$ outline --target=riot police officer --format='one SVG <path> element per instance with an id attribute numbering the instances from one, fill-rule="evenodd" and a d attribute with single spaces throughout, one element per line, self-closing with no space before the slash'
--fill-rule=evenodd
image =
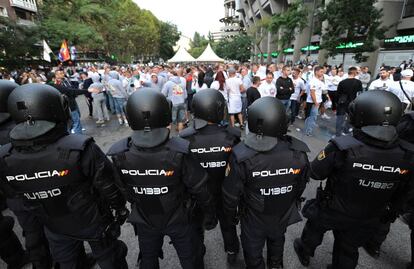
<path id="1" fill-rule="evenodd" d="M 234 147 L 230 164 L 227 171 L 229 175 L 224 181 L 223 188 L 224 206 L 226 214 L 234 220 L 238 206 L 241 223 L 241 239 L 247 268 L 265 268 L 262 252 L 266 240 L 270 256 L 269 268 L 283 268 L 283 255 L 285 236 L 287 226 L 301 220 L 298 211 L 298 203 L 308 180 L 308 168 L 309 164 L 307 154 L 309 150 L 306 144 L 292 137 L 286 135 L 288 119 L 283 104 L 277 99 L 270 97 L 264 97 L 255 101 L 248 109 L 248 123 L 249 133 L 243 142 Z"/>
<path id="2" fill-rule="evenodd" d="M 380 224 L 395 218 L 395 214 L 399 211 L 410 186 L 413 174 L 413 159 L 406 144 L 399 140 L 395 127 L 401 118 L 402 112 L 401 102 L 396 96 L 389 92 L 376 90 L 363 93 L 358 96 L 350 106 L 350 123 L 354 126 L 353 136 L 343 136 L 333 139 L 311 164 L 311 177 L 317 180 L 327 179 L 325 190 L 318 189 L 317 198 L 307 202 L 302 212 L 308 219 L 301 236 L 294 241 L 294 248 L 302 264 L 307 267 L 316 249 L 322 242 L 324 233 L 332 229 L 335 238 L 333 253 L 332 268 L 338 269 L 347 268 L 355 268 L 358 262 L 358 248 L 366 243 L 376 231 Z"/>
<path id="3" fill-rule="evenodd" d="M 397 126 L 397 131 L 400 138 L 405 143 L 407 148 L 410 148 L 411 154 L 414 154 L 414 111 L 409 113 L 405 114 L 402 118 L 400 122 Z M 405 214 L 400 218 L 408 224 L 411 231 L 410 237 L 411 241 L 411 262 L 407 265 L 407 269 L 414 269 L 414 214 L 413 216 L 414 210 L 414 197 L 408 196 L 408 201 L 404 209 Z"/>
<path id="4" fill-rule="evenodd" d="M 233 147 L 240 142 L 241 132 L 237 129 L 232 127 L 224 128 L 218 124 L 223 120 L 226 103 L 224 97 L 217 90 L 211 89 L 206 89 L 194 95 L 192 103 L 192 109 L 195 118 L 192 126 L 180 132 L 179 136 L 190 142 L 190 151 L 195 158 L 199 161 L 201 165 L 207 172 L 209 176 L 208 183 L 208 188 L 213 197 L 216 210 L 217 216 L 211 219 L 209 224 L 213 225 L 219 220 L 224 243 L 224 248 L 227 253 L 229 263 L 235 263 L 239 249 L 239 243 L 235 225 L 228 222 L 224 215 L 222 204 L 222 186 L 225 175 L 226 167 Z M 204 238 L 203 223 L 203 213 L 200 208 L 196 208 L 194 213 L 201 239 Z"/>
<path id="5" fill-rule="evenodd" d="M 2 215 L 1 211 L 7 207 L 5 198 L 0 189 L 0 258 L 5 261 L 9 268 L 20 268 L 27 262 L 27 258 L 20 242 L 13 230 L 14 220 L 12 217 Z M 7 101 L 10 94 L 18 85 L 12 81 L 0 80 L 0 147 L 9 142 L 9 133 L 14 125 L 7 110 Z"/>
<path id="6" fill-rule="evenodd" d="M 124 186 L 128 199 L 132 205 L 132 210 L 129 220 L 133 225 L 138 235 L 140 252 L 142 256 L 140 268 L 159 268 L 158 257 L 162 247 L 164 235 L 169 235 L 176 250 L 183 268 L 202 268 L 204 264 L 196 262 L 196 257 L 200 250 L 199 241 L 193 225 L 190 221 L 189 207 L 186 203 L 190 195 L 195 195 L 202 208 L 210 208 L 211 197 L 207 189 L 207 174 L 197 162 L 189 153 L 189 142 L 181 138 L 169 138 L 170 130 L 167 128 L 171 122 L 171 108 L 166 98 L 159 92 L 146 88 L 132 94 L 128 100 L 126 107 L 126 113 L 129 124 L 133 131 L 132 136 L 121 140 L 110 148 L 108 155 L 112 157 L 117 173 Z"/>
<path id="7" fill-rule="evenodd" d="M 127 268 L 125 258 L 127 249 L 125 244 L 116 240 L 119 230 L 119 224 L 125 221 L 128 212 L 125 208 L 125 200 L 120 191 L 112 180 L 112 167 L 110 162 L 89 136 L 68 134 L 68 121 L 70 117 L 67 99 L 51 86 L 40 84 L 28 84 L 16 88 L 10 95 L 8 101 L 8 111 L 16 124 L 10 133 L 11 143 L 0 148 L 0 183 L 9 195 L 21 197 L 25 202 L 24 206 L 42 222 L 54 260 L 60 264 L 60 268 L 82 268 L 83 241 L 88 241 L 94 256 L 102 269 L 121 268 Z M 115 219 L 111 210 L 115 210 Z"/>

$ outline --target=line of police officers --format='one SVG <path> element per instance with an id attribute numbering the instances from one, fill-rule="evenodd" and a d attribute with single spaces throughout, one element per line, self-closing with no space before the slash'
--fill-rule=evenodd
<path id="1" fill-rule="evenodd" d="M 130 97 L 125 108 L 129 123 L 133 131 L 130 137 L 121 140 L 112 146 L 107 154 L 113 160 L 112 164 L 89 136 L 68 134 L 69 109 L 67 99 L 51 86 L 36 84 L 17 87 L 0 80 L 0 128 L 2 137 L 12 141 L 0 147 L 0 185 L 25 234 L 26 248 L 30 262 L 37 268 L 51 268 L 53 259 L 62 268 L 87 268 L 92 265 L 85 253 L 83 242 L 89 242 L 93 257 L 102 269 L 128 267 L 126 262 L 127 246 L 118 239 L 121 225 L 128 219 L 139 238 L 140 268 L 159 268 L 164 235 L 168 235 L 171 239 L 183 268 L 204 268 L 204 230 L 213 229 L 219 222 L 229 263 L 236 263 L 239 246 L 236 225 L 241 221 L 241 242 L 247 268 L 266 268 L 262 254 L 265 243 L 268 251 L 267 263 L 269 268 L 283 268 L 283 252 L 287 227 L 301 220 L 299 212 L 303 192 L 310 177 L 317 180 L 327 179 L 325 189 L 319 188 L 316 198 L 305 203 L 303 214 L 308 219 L 301 237 L 294 242 L 294 248 L 302 265 L 308 266 L 317 246 L 321 244 L 326 231 L 333 230 L 335 239 L 332 263 L 332 268 L 355 268 L 358 260 L 358 248 L 371 240 L 383 222 L 388 223 L 404 212 L 409 212 L 412 207 L 409 193 L 412 189 L 414 156 L 413 133 L 413 114 L 404 117 L 399 130 L 406 140 L 400 139 L 395 126 L 399 123 L 402 112 L 401 103 L 393 94 L 383 91 L 371 91 L 360 95 L 350 107 L 350 119 L 355 129 L 353 135 L 334 138 L 312 163 L 308 161 L 306 144 L 287 135 L 287 119 L 283 104 L 275 98 L 267 97 L 259 99 L 248 108 L 249 133 L 241 143 L 239 130 L 220 126 L 226 104 L 222 95 L 214 90 L 203 90 L 194 96 L 193 105 L 195 118 L 192 126 L 181 132 L 180 137 L 170 138 L 171 105 L 163 95 L 151 89 L 142 89 Z M 0 225 L 0 255 L 10 268 L 22 268 L 26 255 L 13 231 L 13 218 L 2 217 Z M 126 207 L 126 201 L 131 202 L 131 214 Z"/>

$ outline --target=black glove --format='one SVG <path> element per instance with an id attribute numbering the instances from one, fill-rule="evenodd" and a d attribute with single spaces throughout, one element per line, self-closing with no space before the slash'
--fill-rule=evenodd
<path id="1" fill-rule="evenodd" d="M 396 211 L 389 208 L 388 208 L 383 216 L 380 217 L 380 222 L 385 224 L 389 223 L 393 223 L 397 219 L 398 215 Z"/>
<path id="2" fill-rule="evenodd" d="M 123 209 L 116 210 L 115 215 L 115 222 L 117 222 L 120 226 L 124 224 L 128 217 L 130 212 L 129 211 L 127 208 L 123 208 Z"/>
<path id="3" fill-rule="evenodd" d="M 204 210 L 204 216 L 203 225 L 206 231 L 214 229 L 217 226 L 218 222 L 218 221 L 215 210 L 213 210 L 210 208 Z"/>

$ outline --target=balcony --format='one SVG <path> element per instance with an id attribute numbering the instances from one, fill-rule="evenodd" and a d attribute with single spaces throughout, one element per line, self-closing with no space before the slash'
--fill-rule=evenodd
<path id="1" fill-rule="evenodd" d="M 18 25 L 26 26 L 28 27 L 32 27 L 36 25 L 33 21 L 29 20 L 21 19 L 17 19 L 17 21 L 16 21 Z"/>
<path id="2" fill-rule="evenodd" d="M 36 13 L 37 13 L 37 8 L 36 1 L 34 0 L 10 0 L 10 5 L 13 7 L 21 8 L 22 9 Z"/>

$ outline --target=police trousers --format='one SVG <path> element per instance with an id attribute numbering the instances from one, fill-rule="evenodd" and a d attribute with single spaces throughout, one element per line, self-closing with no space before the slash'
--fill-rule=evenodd
<path id="1" fill-rule="evenodd" d="M 236 228 L 236 226 L 229 222 L 228 218 L 226 218 L 223 208 L 223 204 L 221 196 L 215 196 L 214 198 L 216 209 L 217 218 L 219 223 L 222 236 L 224 244 L 224 249 L 226 252 L 239 253 L 240 246 Z M 204 247 L 204 226 L 203 228 L 204 217 L 203 210 L 197 207 L 194 211 L 193 219 L 195 223 L 197 231 L 202 241 Z"/>
<path id="2" fill-rule="evenodd" d="M 266 242 L 267 244 L 267 252 L 268 260 L 275 262 L 283 262 L 283 257 L 286 229 L 286 225 L 282 225 L 278 226 L 273 223 L 264 224 L 263 219 L 250 212 L 245 215 L 241 220 L 241 238 L 244 257 L 247 269 L 264 269 L 265 265 L 263 257 L 263 249 Z"/>
<path id="3" fill-rule="evenodd" d="M 381 222 L 377 219 L 367 219 L 369 220 L 353 219 L 348 217 L 336 211 L 326 208 L 321 208 L 316 215 L 308 219 L 301 236 L 301 238 L 304 248 L 305 253 L 313 257 L 316 248 L 322 243 L 324 234 L 332 229 L 334 237 L 333 255 L 332 262 L 333 269 L 352 269 L 356 267 L 358 263 L 359 255 L 358 248 L 364 245 L 373 236 Z"/>
<path id="4" fill-rule="evenodd" d="M 9 207 L 13 212 L 16 216 L 19 223 L 22 228 L 25 239 L 25 246 L 29 256 L 29 261 L 38 269 L 48 269 L 52 267 L 52 260 L 49 248 L 49 245 L 44 233 L 44 227 L 39 218 L 28 209 L 26 208 L 22 199 L 14 198 L 16 199 L 7 199 L 7 203 Z"/>
<path id="5" fill-rule="evenodd" d="M 179 224 L 171 225 L 161 229 L 153 228 L 143 224 L 134 224 L 138 237 L 140 252 L 142 257 L 140 267 L 140 269 L 159 269 L 159 255 L 161 251 L 164 240 L 164 236 L 169 236 L 175 249 L 176 249 L 181 265 L 183 269 L 196 269 L 203 268 L 204 264 L 196 264 L 199 250 L 200 250 L 200 240 L 197 233 L 196 233 L 194 225 L 188 224 Z"/>
<path id="6" fill-rule="evenodd" d="M 82 268 L 82 263 L 84 260 L 84 242 L 87 238 L 92 251 L 92 255 L 96 260 L 101 269 L 127 269 L 128 266 L 125 258 L 127 254 L 127 246 L 122 241 L 108 238 L 104 240 L 102 238 L 102 234 L 105 227 L 101 227 L 101 225 L 90 225 L 92 226 L 70 237 L 53 232 L 45 227 L 45 233 L 50 245 L 53 259 L 60 264 L 60 269 L 75 269 Z"/>
<path id="7" fill-rule="evenodd" d="M 14 222 L 14 218 L 7 216 L 3 216 L 0 211 L 0 258 L 11 268 L 17 267 L 22 261 L 24 257 L 25 253 L 19 240 L 13 230 Z"/>

